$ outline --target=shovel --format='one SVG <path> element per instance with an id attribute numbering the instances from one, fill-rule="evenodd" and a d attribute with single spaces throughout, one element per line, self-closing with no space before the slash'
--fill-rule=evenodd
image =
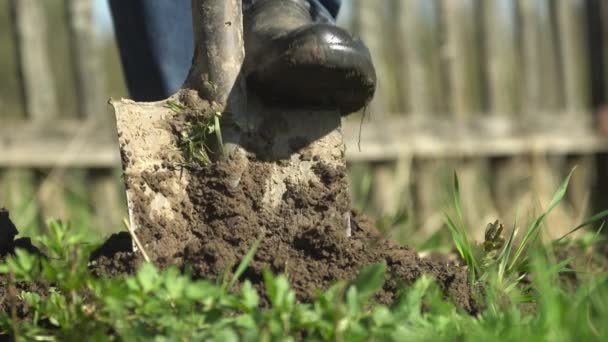
<path id="1" fill-rule="evenodd" d="M 252 222 L 252 229 L 262 229 L 266 222 L 280 222 L 290 215 L 312 215 L 325 223 L 342 227 L 344 236 L 350 235 L 350 208 L 346 178 L 333 176 L 332 169 L 344 174 L 345 162 L 339 110 L 299 110 L 265 107 L 254 94 L 249 94 L 240 70 L 245 56 L 241 0 L 192 0 L 192 8 L 195 51 L 192 66 L 181 90 L 163 102 L 143 103 L 127 100 L 109 100 L 116 117 L 121 159 L 128 203 L 129 227 L 136 249 L 149 261 L 174 257 L 162 253 L 162 244 L 171 243 L 185 244 L 196 233 L 189 230 L 211 215 L 208 202 L 205 208 L 200 202 L 216 200 L 207 198 L 210 172 L 214 174 L 214 184 L 220 184 L 223 190 L 216 193 L 219 202 L 224 194 L 237 198 L 248 191 L 242 202 L 255 207 L 253 217 L 242 218 Z M 302 191 L 308 191 L 313 184 L 315 200 L 308 201 Z M 259 170 L 262 164 L 264 172 L 251 179 L 253 164 Z M 226 217 L 239 216 L 228 205 Z M 263 190 L 254 192 L 248 190 L 256 183 Z M 294 209 L 286 214 L 285 205 L 287 200 Z M 243 181 L 248 176 L 249 184 Z M 319 198 L 325 201 L 321 206 Z"/>

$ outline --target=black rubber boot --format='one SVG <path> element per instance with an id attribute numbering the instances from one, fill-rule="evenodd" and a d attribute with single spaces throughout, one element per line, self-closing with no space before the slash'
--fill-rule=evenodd
<path id="1" fill-rule="evenodd" d="M 345 115 L 355 112 L 367 105 L 374 95 L 376 84 L 376 75 L 369 51 L 360 40 L 354 39 L 349 33 L 335 25 L 330 17 L 314 9 L 304 0 L 258 0 L 244 10 L 245 33 L 245 48 L 246 54 L 244 70 L 249 88 L 259 96 L 265 103 L 293 107 L 338 109 Z"/>

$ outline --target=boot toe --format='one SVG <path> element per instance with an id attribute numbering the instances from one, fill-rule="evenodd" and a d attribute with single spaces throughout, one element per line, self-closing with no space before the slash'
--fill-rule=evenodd
<path id="1" fill-rule="evenodd" d="M 355 39 L 345 30 L 329 24 L 315 24 L 298 29 L 275 40 L 273 51 L 263 55 L 252 72 L 247 77 L 249 87 L 254 91 L 266 102 L 288 106 L 337 108 L 345 115 L 356 111 L 367 105 L 374 95 L 376 84 L 376 73 L 369 52 L 360 40 Z"/>

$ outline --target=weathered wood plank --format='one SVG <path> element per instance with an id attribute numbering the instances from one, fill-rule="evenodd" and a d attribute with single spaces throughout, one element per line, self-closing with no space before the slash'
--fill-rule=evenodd
<path id="1" fill-rule="evenodd" d="M 517 23 L 515 19 L 515 7 L 512 2 L 500 1 L 479 1 L 482 19 L 482 30 L 484 54 L 485 58 L 483 66 L 485 79 L 487 99 L 485 103 L 489 115 L 500 118 L 518 114 L 517 110 L 520 105 L 521 99 L 518 89 L 518 80 L 521 76 L 521 67 L 516 64 L 518 52 L 515 34 Z M 521 170 L 525 165 L 525 157 L 517 156 L 494 158 L 490 160 L 491 177 L 489 177 L 495 206 L 506 225 L 510 226 L 515 216 L 518 204 L 528 190 L 520 184 L 525 184 L 526 174 L 522 174 Z M 506 128 L 515 131 L 519 129 L 516 124 Z M 511 117 L 509 122 L 514 122 L 517 118 Z"/>
<path id="2" fill-rule="evenodd" d="M 522 113 L 527 118 L 534 117 L 539 112 L 553 113 L 555 122 L 568 121 L 573 132 L 582 129 L 576 120 L 571 120 L 568 116 L 576 114 L 564 112 L 563 89 L 563 75 L 560 64 L 558 44 L 559 40 L 556 30 L 558 26 L 556 12 L 555 1 L 547 0 L 520 0 L 520 6 L 523 26 L 522 37 L 524 53 L 523 66 L 525 76 Z M 530 208 L 547 206 L 561 180 L 561 171 L 565 166 L 560 158 L 555 156 L 551 157 L 542 152 L 534 154 L 528 171 L 530 175 L 528 188 L 530 193 L 527 197 L 529 201 L 519 201 L 526 207 Z M 559 205 L 550 219 L 556 226 L 568 226 L 567 215 L 564 211 L 564 205 Z M 554 128 L 536 124 L 538 130 L 544 129 L 548 134 Z"/>
<path id="3" fill-rule="evenodd" d="M 108 130 L 112 129 L 110 117 L 104 110 L 104 75 L 101 69 L 101 55 L 97 37 L 95 33 L 93 9 L 94 3 L 90 0 L 67 0 L 66 5 L 72 57 L 74 61 L 73 73 L 77 87 L 77 101 L 79 113 L 83 113 L 91 120 L 99 122 L 101 128 L 112 136 Z M 126 210 L 122 210 L 119 201 L 119 181 L 113 177 L 112 170 L 97 170 L 88 173 L 87 178 L 90 185 L 89 190 L 90 201 L 93 208 L 95 225 L 101 231 L 107 231 L 111 228 L 116 229 L 120 227 L 121 219 L 125 216 Z M 126 208 L 126 204 L 122 205 Z"/>
<path id="4" fill-rule="evenodd" d="M 57 104 L 54 83 L 52 77 L 47 51 L 48 51 L 45 10 L 43 2 L 36 0 L 10 0 L 9 2 L 12 13 L 13 23 L 13 30 L 18 58 L 18 71 L 22 88 L 22 94 L 26 115 L 33 120 L 49 120 L 57 115 Z"/>
<path id="5" fill-rule="evenodd" d="M 606 110 L 608 102 L 608 3 L 604 0 L 593 0 L 588 3 L 588 12 L 591 19 L 591 25 L 594 25 L 590 38 L 590 46 L 594 51 L 594 61 L 592 66 L 595 71 L 592 75 L 594 80 L 593 85 L 594 94 L 593 99 L 593 104 L 595 112 L 595 118 L 598 126 L 604 126 L 604 133 L 606 126 L 600 122 L 607 122 L 608 114 Z M 608 207 L 608 196 L 605 195 L 608 191 L 608 154 L 602 154 L 597 156 L 596 163 L 596 182 L 593 186 L 594 196 L 592 201 L 593 211 L 600 211 Z"/>
<path id="6" fill-rule="evenodd" d="M 515 65 L 516 46 L 514 37 L 512 15 L 512 8 L 506 5 L 505 1 L 484 1 L 480 3 L 483 19 L 483 44 L 485 52 L 485 73 L 488 90 L 488 99 L 489 109 L 492 115 L 504 116 L 505 115 L 514 114 L 516 110 L 516 91 L 517 87 L 516 80 L 517 75 Z"/>
<path id="7" fill-rule="evenodd" d="M 447 92 L 450 106 L 449 111 L 454 122 L 466 120 L 472 115 L 477 115 L 482 107 L 481 82 L 481 51 L 478 33 L 480 28 L 479 16 L 476 8 L 465 1 L 441 0 L 440 4 L 441 18 L 444 32 L 445 60 L 444 72 L 447 76 Z M 484 217 L 489 211 L 493 211 L 491 198 L 481 190 L 489 186 L 485 183 L 488 163 L 484 160 L 464 158 L 456 162 L 455 170 L 459 173 L 461 190 L 463 215 L 471 233 L 476 238 L 480 236 L 478 227 L 483 225 Z M 454 126 L 454 130 L 460 130 L 463 126 Z"/>
<path id="8" fill-rule="evenodd" d="M 387 6 L 391 4 L 386 1 L 380 3 L 367 0 L 355 0 L 353 3 L 355 32 L 360 36 L 370 50 L 376 69 L 378 82 L 375 96 L 364 114 L 370 115 L 373 121 L 384 120 L 388 117 L 392 89 L 389 65 L 389 57 L 386 53 L 387 49 L 387 44 L 391 44 L 391 39 L 386 39 L 389 34 L 386 21 L 383 13 L 387 13 Z M 399 201 L 399 195 L 392 182 L 394 166 L 387 163 L 377 163 L 372 166 L 373 181 L 372 192 L 372 204 L 374 211 L 380 215 L 390 215 L 397 210 L 396 206 Z"/>
<path id="9" fill-rule="evenodd" d="M 559 23 L 557 9 L 558 4 L 564 1 L 544 0 L 537 1 L 539 14 L 536 18 L 539 26 L 539 45 L 535 48 L 541 69 L 540 79 L 542 83 L 541 89 L 543 94 L 541 99 L 542 109 L 549 111 L 557 111 L 562 110 L 565 103 L 564 88 L 563 89 L 564 76 L 560 51 L 559 46 L 561 39 L 558 32 Z"/>
<path id="10" fill-rule="evenodd" d="M 565 107 L 567 111 L 578 114 L 580 126 L 590 126 L 592 118 L 590 113 L 583 111 L 591 106 L 589 63 L 589 46 L 586 28 L 587 18 L 584 0 L 556 1 L 559 29 L 563 76 L 564 81 Z M 569 167 L 580 166 L 573 177 L 568 195 L 573 212 L 573 219 L 579 220 L 590 213 L 589 205 L 592 185 L 594 181 L 594 156 L 583 156 L 568 158 L 566 163 Z"/>
<path id="11" fill-rule="evenodd" d="M 57 117 L 58 111 L 55 89 L 48 56 L 48 44 L 47 27 L 45 13 L 45 2 L 33 0 L 11 0 L 9 4 L 12 12 L 13 24 L 13 30 L 18 58 L 18 69 L 22 92 L 22 100 L 26 115 L 29 120 L 49 123 Z M 63 191 L 63 187 L 54 179 L 46 187 L 46 179 L 39 177 L 43 174 L 39 172 L 35 178 L 42 183 L 38 187 L 36 201 L 41 211 L 43 217 L 64 218 L 66 213 Z M 20 179 L 33 179 L 34 177 L 25 175 Z"/>
<path id="12" fill-rule="evenodd" d="M 66 5 L 67 21 L 70 40 L 70 48 L 72 57 L 74 64 L 72 71 L 76 86 L 77 107 L 78 113 L 98 120 L 104 124 L 109 124 L 111 116 L 104 111 L 106 100 L 104 96 L 104 73 L 102 72 L 101 55 L 98 42 L 95 31 L 93 10 L 94 2 L 90 0 L 67 0 Z"/>
<path id="13" fill-rule="evenodd" d="M 387 34 L 385 25 L 386 23 L 382 14 L 383 10 L 387 2 L 379 3 L 367 0 L 353 0 L 353 27 L 357 36 L 358 36 L 364 41 L 370 52 L 376 68 L 378 82 L 377 89 L 374 99 L 369 106 L 368 111 L 376 118 L 382 117 L 388 113 L 389 94 L 390 90 L 388 63 L 387 59 L 385 45 L 391 39 L 386 39 Z"/>
<path id="14" fill-rule="evenodd" d="M 431 77 L 429 67 L 429 59 L 425 57 L 429 51 L 425 51 L 424 38 L 429 35 L 428 32 L 424 32 L 424 22 L 420 7 L 422 3 L 418 0 L 403 0 L 398 2 L 398 12 L 401 19 L 398 23 L 398 36 L 401 41 L 395 44 L 401 48 L 400 54 L 402 59 L 402 64 L 399 75 L 401 86 L 406 92 L 403 96 L 409 98 L 407 112 L 412 114 L 425 115 L 434 112 L 433 107 L 434 100 L 431 85 Z"/>
<path id="15" fill-rule="evenodd" d="M 467 25 L 467 21 L 472 19 L 468 14 L 467 4 L 463 1 L 441 0 L 439 8 L 443 31 L 443 51 L 442 56 L 444 60 L 444 72 L 447 76 L 446 95 L 449 99 L 449 109 L 451 116 L 457 119 L 464 119 L 472 111 L 475 106 L 472 93 L 472 85 L 473 81 L 470 73 L 470 51 L 471 43 Z"/>
<path id="16" fill-rule="evenodd" d="M 588 45 L 585 32 L 585 25 L 587 19 L 584 0 L 571 0 L 567 1 L 559 1 L 555 2 L 557 7 L 560 41 L 560 50 L 562 58 L 562 66 L 564 83 L 565 105 L 565 109 L 573 113 L 588 114 L 581 112 L 589 107 L 590 103 L 588 64 Z M 587 125 L 590 121 L 589 115 L 580 118 L 585 121 L 582 123 Z"/>
<path id="17" fill-rule="evenodd" d="M 407 97 L 407 115 L 415 120 L 426 120 L 433 118 L 440 120 L 439 116 L 447 101 L 444 98 L 441 75 L 441 65 L 442 47 L 439 40 L 439 30 L 434 5 L 429 11 L 429 4 L 419 0 L 403 0 L 398 2 L 397 9 L 400 19 L 397 23 L 401 60 L 399 78 L 400 88 L 404 90 L 403 97 Z M 414 239 L 419 235 L 429 236 L 442 225 L 441 220 L 434 219 L 441 208 L 442 200 L 442 190 L 437 187 L 437 175 L 441 169 L 447 169 L 445 162 L 418 158 L 414 160 L 413 156 L 402 155 L 401 164 L 410 166 L 406 185 L 411 198 L 407 202 L 414 203 L 412 225 L 415 231 L 408 231 L 409 239 Z"/>

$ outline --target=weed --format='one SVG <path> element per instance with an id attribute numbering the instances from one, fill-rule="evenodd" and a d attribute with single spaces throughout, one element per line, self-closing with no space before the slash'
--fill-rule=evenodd
<path id="1" fill-rule="evenodd" d="M 185 125 L 180 131 L 177 137 L 177 146 L 181 153 L 186 164 L 193 164 L 199 166 L 204 166 L 211 163 L 211 156 L 214 152 L 210 144 L 210 139 L 215 136 L 217 148 L 219 155 L 223 155 L 223 142 L 220 124 L 221 113 L 217 112 L 208 117 L 196 117 Z"/>
<path id="2" fill-rule="evenodd" d="M 576 231 L 600 222 L 608 217 L 608 210 L 593 216 L 572 230 L 563 237 L 554 241 L 548 246 L 542 246 L 538 240 L 541 228 L 550 212 L 564 199 L 574 169 L 561 184 L 547 207 L 528 227 L 522 239 L 517 244 L 519 210 L 507 242 L 502 236 L 504 228 L 499 221 L 487 225 L 485 233 L 485 238 L 480 246 L 473 244 L 469 239 L 462 215 L 458 176 L 454 175 L 453 199 L 457 219 L 453 219 L 450 215 L 445 215 L 446 222 L 452 234 L 454 245 L 470 271 L 470 279 L 472 284 L 479 283 L 496 291 L 502 291 L 502 296 L 511 295 L 516 292 L 522 280 L 526 278 L 531 269 L 530 250 L 539 251 L 544 251 L 545 256 L 552 253 L 552 248 Z M 564 271 L 575 258 L 570 258 L 556 263 L 543 270 L 544 276 L 554 276 Z M 517 295 L 520 301 L 527 301 L 530 297 Z M 541 256 L 537 255 L 536 259 L 541 259 Z"/>
<path id="3" fill-rule="evenodd" d="M 177 146 L 186 164 L 191 165 L 203 166 L 211 163 L 211 156 L 216 150 L 220 156 L 224 154 L 223 149 L 223 141 L 220 122 L 222 116 L 222 112 L 216 112 L 209 115 L 195 115 L 179 129 L 177 136 Z M 183 113 L 187 108 L 175 101 L 168 101 L 164 106 L 177 113 Z M 216 138 L 214 143 L 217 148 L 212 148 L 210 139 Z"/>

